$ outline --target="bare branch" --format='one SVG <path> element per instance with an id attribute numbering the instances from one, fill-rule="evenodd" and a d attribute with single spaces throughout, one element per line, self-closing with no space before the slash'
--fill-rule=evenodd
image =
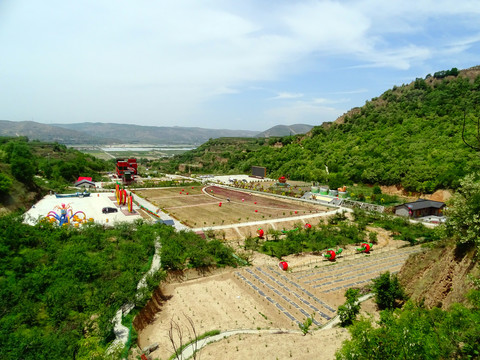
<path id="1" fill-rule="evenodd" d="M 184 314 L 184 315 L 189 323 L 193 333 L 193 338 L 194 340 L 192 344 L 193 348 L 193 359 L 195 360 L 199 359 L 199 355 L 197 354 L 198 346 L 198 339 L 194 322 L 193 321 L 190 317 Z"/>
<path id="2" fill-rule="evenodd" d="M 170 322 L 170 327 L 168 332 L 168 336 L 171 343 L 177 360 L 182 360 L 183 358 L 181 350 L 183 345 L 183 334 L 181 329 L 178 323 L 173 320 L 173 317 Z M 174 335 L 178 335 L 179 341 L 178 346 Z"/>
<path id="3" fill-rule="evenodd" d="M 476 147 L 468 143 L 465 138 L 466 117 L 466 111 L 464 108 L 464 115 L 462 131 L 462 139 L 465 144 L 472 149 L 476 151 L 480 151 L 480 146 L 478 147 Z M 480 144 L 480 118 L 477 118 L 477 133 L 476 137 L 479 144 Z"/>

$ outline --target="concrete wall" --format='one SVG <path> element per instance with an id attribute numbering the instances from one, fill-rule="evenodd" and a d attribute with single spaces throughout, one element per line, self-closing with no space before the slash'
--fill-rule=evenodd
<path id="1" fill-rule="evenodd" d="M 395 210 L 395 214 L 399 216 L 409 217 L 409 210 L 405 207 L 400 207 Z"/>

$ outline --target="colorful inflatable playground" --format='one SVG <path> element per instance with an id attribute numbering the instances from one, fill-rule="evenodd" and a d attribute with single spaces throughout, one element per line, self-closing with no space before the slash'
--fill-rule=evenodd
<path id="1" fill-rule="evenodd" d="M 134 201 L 134 195 L 121 187 L 120 184 L 114 190 L 93 193 L 87 192 L 80 192 L 69 194 L 53 194 L 47 195 L 28 210 L 25 215 L 25 223 L 33 225 L 40 221 L 49 222 L 58 226 L 66 226 L 70 225 L 76 227 L 89 222 L 93 222 L 101 224 L 114 224 L 120 222 L 132 222 L 142 217 L 141 213 L 134 210 L 134 206 L 142 208 L 141 205 Z M 112 209 L 104 213 L 104 209 Z"/>
<path id="2" fill-rule="evenodd" d="M 53 210 L 49 212 L 45 218 L 52 223 L 56 223 L 58 226 L 73 225 L 77 227 L 81 224 L 87 221 L 86 214 L 82 211 L 78 211 L 74 213 L 72 208 L 70 204 L 66 204 L 62 203 L 63 204 L 55 206 Z M 87 220 L 93 223 L 93 217 Z M 58 212 L 54 211 L 58 209 Z"/>
<path id="3" fill-rule="evenodd" d="M 116 185 L 115 192 L 117 203 L 117 204 L 121 206 L 123 205 L 127 205 L 128 212 L 132 213 L 133 211 L 133 196 L 131 193 L 127 195 L 127 191 L 125 189 L 121 189 L 119 184 L 117 183 Z"/>

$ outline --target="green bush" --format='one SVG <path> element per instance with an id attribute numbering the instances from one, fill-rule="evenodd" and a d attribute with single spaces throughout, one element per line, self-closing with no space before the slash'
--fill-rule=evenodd
<path id="1" fill-rule="evenodd" d="M 471 309 L 455 303 L 450 310 L 446 311 L 436 308 L 429 310 L 415 305 L 408 301 L 402 310 L 398 309 L 394 311 L 386 310 L 381 313 L 381 319 L 378 325 L 373 326 L 370 320 L 362 320 L 354 323 L 349 329 L 352 336 L 351 340 L 347 340 L 336 354 L 336 360 L 370 359 L 374 360 L 395 359 L 478 359 L 480 354 L 480 312 L 477 305 Z"/>
<path id="2" fill-rule="evenodd" d="M 406 300 L 407 297 L 396 275 L 392 275 L 387 271 L 379 276 L 379 277 L 373 280 L 373 284 L 372 289 L 375 296 L 375 300 L 380 309 L 392 309 L 396 307 L 397 301 Z"/>
<path id="3" fill-rule="evenodd" d="M 12 179 L 6 175 L 2 173 L 0 173 L 0 195 L 8 193 L 12 184 Z"/>
<path id="4" fill-rule="evenodd" d="M 358 314 L 360 310 L 359 297 L 359 289 L 350 288 L 345 292 L 346 302 L 338 308 L 338 314 L 340 318 L 341 324 L 344 327 L 350 325 L 355 321 Z"/>
<path id="5" fill-rule="evenodd" d="M 298 325 L 302 332 L 304 336 L 308 333 L 313 322 L 313 314 L 312 317 L 307 317 L 303 323 L 299 323 Z"/>

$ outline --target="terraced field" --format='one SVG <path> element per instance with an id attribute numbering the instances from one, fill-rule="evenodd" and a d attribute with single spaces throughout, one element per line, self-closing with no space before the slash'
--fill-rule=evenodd
<path id="1" fill-rule="evenodd" d="M 399 271 L 410 254 L 421 251 L 421 247 L 408 247 L 401 249 L 385 252 L 378 254 L 366 255 L 360 258 L 330 263 L 310 269 L 297 272 L 284 272 L 273 266 L 269 266 L 246 268 L 235 272 L 235 275 L 247 289 L 254 292 L 267 300 L 268 305 L 277 309 L 285 318 L 298 324 L 303 322 L 305 318 L 314 314 L 313 324 L 321 326 L 333 318 L 340 303 L 334 299 L 339 299 L 348 288 L 364 286 L 384 272 L 395 273 Z"/>

